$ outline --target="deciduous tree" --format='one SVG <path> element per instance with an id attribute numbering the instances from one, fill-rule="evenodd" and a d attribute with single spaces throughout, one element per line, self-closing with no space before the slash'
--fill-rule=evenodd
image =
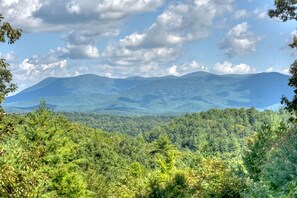
<path id="1" fill-rule="evenodd" d="M 274 18 L 278 18 L 285 22 L 289 20 L 293 20 L 297 21 L 297 0 L 274 0 L 275 8 L 268 11 L 268 13 L 269 17 Z M 295 60 L 290 67 L 291 79 L 290 77 L 288 85 L 294 88 L 294 92 L 295 94 L 292 100 L 291 102 L 287 97 L 282 97 L 281 103 L 287 106 L 285 108 L 291 112 L 297 110 L 297 60 Z M 292 42 L 288 45 L 292 48 L 296 48 L 297 50 L 297 36 L 295 35 Z"/>
<path id="2" fill-rule="evenodd" d="M 9 65 L 5 60 L 4 58 L 0 58 L 0 105 L 4 100 L 5 96 L 9 93 L 15 91 L 17 87 L 15 84 L 11 83 L 12 79 L 12 74 L 10 70 L 8 70 Z M 7 42 L 8 44 L 12 44 L 21 37 L 21 32 L 23 32 L 19 29 L 13 29 L 9 23 L 7 22 L 3 22 L 4 17 L 0 14 L 0 42 L 4 43 Z M 0 109 L 1 111 L 1 106 Z"/>

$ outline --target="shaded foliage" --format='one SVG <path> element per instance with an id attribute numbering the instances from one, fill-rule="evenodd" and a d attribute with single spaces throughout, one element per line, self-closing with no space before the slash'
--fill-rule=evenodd
<path id="1" fill-rule="evenodd" d="M 9 64 L 2 58 L 0 58 L 0 105 L 3 101 L 5 96 L 9 93 L 15 91 L 17 87 L 15 84 L 11 83 L 12 79 L 12 75 L 11 71 L 8 70 Z M 4 17 L 0 14 L 0 42 L 4 43 L 7 42 L 8 44 L 12 44 L 21 37 L 21 30 L 19 29 L 13 29 L 9 23 L 7 22 L 3 22 Z"/>
<path id="2" fill-rule="evenodd" d="M 276 0 L 274 1 L 275 9 L 268 10 L 268 13 L 269 17 L 274 18 L 278 18 L 284 22 L 285 22 L 289 20 L 293 20 L 297 21 L 297 1 L 295 0 Z M 291 102 L 287 97 L 283 96 L 281 102 L 285 105 L 287 110 L 291 112 L 296 111 L 297 109 L 297 88 L 296 90 L 297 84 L 297 60 L 295 60 L 291 65 L 289 70 L 292 76 L 289 80 L 289 81 L 288 85 L 294 88 L 294 94 L 295 94 L 292 100 Z M 296 34 L 293 38 L 293 42 L 288 45 L 292 48 L 297 48 L 297 37 Z"/>

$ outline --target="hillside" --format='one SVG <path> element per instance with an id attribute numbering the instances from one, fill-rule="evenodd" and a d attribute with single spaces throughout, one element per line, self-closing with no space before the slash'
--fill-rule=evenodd
<path id="1" fill-rule="evenodd" d="M 82 114 L 73 114 L 77 121 L 95 123 L 100 128 L 100 121 L 108 120 L 101 126 L 117 133 L 107 132 L 68 121 L 64 116 L 47 109 L 43 102 L 37 110 L 23 115 L 13 114 L 0 117 L 0 197 L 98 197 L 141 198 L 164 197 L 168 198 L 213 197 L 221 198 L 226 197 L 290 197 L 296 190 L 296 131 L 287 124 L 288 114 L 281 112 L 266 111 L 260 112 L 255 109 L 227 109 L 223 110 L 213 109 L 209 111 L 181 116 L 168 120 L 150 117 L 141 118 L 141 124 L 137 124 L 133 119 L 121 117 L 111 119 L 105 116 L 101 118 Z M 124 135 L 128 130 L 120 126 L 129 125 L 130 129 L 134 128 L 139 134 Z M 121 121 L 119 126 L 111 123 Z M 150 124 L 149 131 L 145 131 Z"/>
<path id="2" fill-rule="evenodd" d="M 171 76 L 152 78 L 132 77 L 124 79 L 116 79 L 91 75 L 85 75 L 67 78 L 48 78 L 31 87 L 28 88 L 13 96 L 7 98 L 4 105 L 8 111 L 29 111 L 35 108 L 44 97 L 48 105 L 56 111 L 108 113 L 143 113 L 147 114 L 160 113 L 179 113 L 203 111 L 213 108 L 244 107 L 266 108 L 278 104 L 283 94 L 292 98 L 292 90 L 287 84 L 289 76 L 277 73 L 263 73 L 247 75 L 219 75 L 203 72 L 197 72 L 179 77 Z"/>

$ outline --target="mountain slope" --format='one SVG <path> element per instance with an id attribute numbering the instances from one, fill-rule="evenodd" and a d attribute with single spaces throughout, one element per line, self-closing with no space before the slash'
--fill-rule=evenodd
<path id="1" fill-rule="evenodd" d="M 213 108 L 240 107 L 249 107 L 264 108 L 278 104 L 282 95 L 292 97 L 293 91 L 287 84 L 289 76 L 277 73 L 264 73 L 245 75 L 217 75 L 205 72 L 196 72 L 179 77 L 171 76 L 152 78 L 132 77 L 124 79 L 116 79 L 98 76 L 89 74 L 75 77 L 65 78 L 48 78 L 31 87 L 28 88 L 13 96 L 7 98 L 5 102 L 5 108 L 12 110 L 29 110 L 37 106 L 43 97 L 51 107 L 58 111 L 72 111 L 104 113 L 108 112 L 125 113 L 180 113 L 200 111 L 204 111 Z"/>

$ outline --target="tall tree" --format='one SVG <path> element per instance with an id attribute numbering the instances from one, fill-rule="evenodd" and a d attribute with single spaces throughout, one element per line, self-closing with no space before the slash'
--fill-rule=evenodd
<path id="1" fill-rule="evenodd" d="M 268 13 L 269 17 L 274 18 L 278 18 L 285 22 L 289 20 L 293 20 L 297 21 L 297 0 L 276 0 L 274 1 L 275 9 L 268 10 Z M 290 68 L 290 72 L 292 75 L 289 81 L 288 85 L 294 88 L 294 92 L 295 94 L 292 100 L 291 102 L 287 97 L 282 97 L 282 101 L 281 99 L 282 104 L 286 105 L 286 109 L 291 112 L 293 111 L 297 111 L 297 60 L 296 60 L 291 64 Z M 296 48 L 297 50 L 297 35 L 295 35 L 292 42 L 288 45 L 292 48 Z"/>
<path id="2" fill-rule="evenodd" d="M 15 84 L 11 83 L 12 79 L 12 74 L 10 70 L 8 70 L 9 65 L 5 60 L 4 58 L 0 58 L 0 106 L 3 101 L 4 101 L 5 96 L 9 93 L 15 91 L 17 87 Z M 7 22 L 3 22 L 4 17 L 0 13 L 0 42 L 5 43 L 12 44 L 21 37 L 21 32 L 23 32 L 19 29 L 13 29 L 9 23 Z M 0 107 L 0 111 L 2 110 L 1 105 Z"/>

